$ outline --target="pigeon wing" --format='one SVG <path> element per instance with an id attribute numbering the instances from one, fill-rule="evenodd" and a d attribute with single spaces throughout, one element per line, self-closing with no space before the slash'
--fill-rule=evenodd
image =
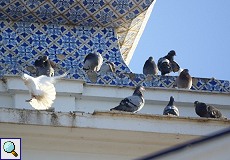
<path id="1" fill-rule="evenodd" d="M 55 83 L 57 79 L 59 79 L 67 75 L 66 74 L 66 73 L 60 76 L 50 77 L 43 75 L 36 78 L 31 77 L 27 75 L 31 80 L 29 81 L 28 85 L 27 85 L 30 91 L 31 95 L 35 97 L 29 102 L 32 106 L 34 108 L 39 110 L 44 109 L 49 109 L 53 103 L 56 97 L 56 92 L 55 87 L 53 83 Z"/>
<path id="2" fill-rule="evenodd" d="M 117 107 L 110 109 L 112 110 L 116 110 L 130 112 L 136 112 L 140 110 L 144 105 L 144 99 L 138 96 L 130 96 L 122 100 L 118 106 Z"/>
<path id="3" fill-rule="evenodd" d="M 134 95 L 132 96 L 127 97 L 128 101 L 128 105 L 132 108 L 133 108 L 133 112 L 137 112 L 137 111 L 141 110 L 141 109 L 144 105 L 144 101 L 143 97 L 138 96 Z"/>
<path id="4" fill-rule="evenodd" d="M 178 63 L 174 61 L 173 62 L 172 60 L 171 65 L 173 72 L 178 72 L 180 69 L 180 67 Z"/>
<path id="5" fill-rule="evenodd" d="M 216 108 L 212 106 L 208 106 L 208 111 L 210 115 L 211 118 L 221 118 L 222 116 L 221 112 Z"/>
<path id="6" fill-rule="evenodd" d="M 173 106 L 166 106 L 163 112 L 163 115 L 172 115 L 179 116 L 179 111 L 177 107 Z"/>
<path id="7" fill-rule="evenodd" d="M 59 76 L 49 77 L 48 77 L 44 75 L 37 77 L 36 80 L 38 83 L 45 84 L 56 83 L 57 80 L 62 78 L 66 76 L 68 74 L 66 73 L 63 74 Z"/>
<path id="8" fill-rule="evenodd" d="M 36 68 L 33 66 L 27 66 L 26 69 L 28 71 L 32 74 L 35 74 L 36 72 Z"/>

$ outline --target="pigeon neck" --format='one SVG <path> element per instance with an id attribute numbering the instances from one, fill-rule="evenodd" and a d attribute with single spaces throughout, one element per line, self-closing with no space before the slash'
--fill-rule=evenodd
<path id="1" fill-rule="evenodd" d="M 50 61 L 48 60 L 47 59 L 44 63 L 45 67 L 51 67 Z"/>
<path id="2" fill-rule="evenodd" d="M 171 100 L 169 101 L 168 106 L 173 106 L 174 100 L 173 99 L 169 99 Z"/>
<path id="3" fill-rule="evenodd" d="M 170 62 L 174 61 L 174 57 L 169 55 L 168 55 L 164 57 L 170 61 Z"/>
<path id="4" fill-rule="evenodd" d="M 133 94 L 134 95 L 139 96 L 143 96 L 142 92 L 139 90 L 135 90 Z"/>
<path id="5" fill-rule="evenodd" d="M 187 73 L 181 73 L 180 76 L 182 79 L 189 79 L 190 77 L 191 76 Z"/>

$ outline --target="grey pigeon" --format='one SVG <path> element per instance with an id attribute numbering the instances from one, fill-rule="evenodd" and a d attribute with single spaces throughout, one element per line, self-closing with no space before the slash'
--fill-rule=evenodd
<path id="1" fill-rule="evenodd" d="M 113 62 L 107 61 L 103 63 L 100 69 L 100 72 L 104 73 L 111 72 L 115 72 L 115 64 Z"/>
<path id="2" fill-rule="evenodd" d="M 143 86 L 137 86 L 132 96 L 127 97 L 121 101 L 119 105 L 109 110 L 111 111 L 115 110 L 120 111 L 131 112 L 135 113 L 141 110 L 143 107 L 145 103 L 145 100 L 144 100 L 142 91 L 145 90 Z"/>
<path id="3" fill-rule="evenodd" d="M 103 62 L 103 59 L 100 53 L 89 53 L 85 58 L 84 60 L 83 69 L 87 71 L 93 71 L 98 72 L 100 69 Z"/>
<path id="4" fill-rule="evenodd" d="M 155 62 L 154 63 L 153 57 L 150 56 L 146 61 L 143 67 L 143 74 L 147 75 L 150 74 L 157 75 L 158 71 L 158 69 Z"/>
<path id="5" fill-rule="evenodd" d="M 224 117 L 223 117 L 220 111 L 216 108 L 212 106 L 206 104 L 202 102 L 196 101 L 194 102 L 195 110 L 196 114 L 201 117 L 212 118 L 226 118 Z"/>
<path id="6" fill-rule="evenodd" d="M 172 95 L 170 98 L 170 100 L 167 106 L 164 108 L 163 115 L 170 115 L 179 116 L 179 112 L 178 108 L 174 105 L 174 99 Z"/>
<path id="7" fill-rule="evenodd" d="M 192 86 L 192 78 L 189 73 L 189 70 L 188 69 L 184 69 L 179 75 L 176 80 L 175 83 L 178 88 L 190 89 Z"/>
<path id="8" fill-rule="evenodd" d="M 50 77 L 54 76 L 54 64 L 53 62 L 49 60 L 48 56 L 40 56 L 35 62 L 36 72 L 36 76 L 46 75 L 46 76 Z"/>
<path id="9" fill-rule="evenodd" d="M 162 57 L 159 59 L 157 65 L 160 72 L 161 70 L 161 75 L 165 75 L 168 74 L 173 71 L 174 72 L 178 72 L 180 70 L 180 66 L 174 61 L 174 57 L 176 54 L 177 53 L 173 50 L 171 50 L 166 56 Z"/>

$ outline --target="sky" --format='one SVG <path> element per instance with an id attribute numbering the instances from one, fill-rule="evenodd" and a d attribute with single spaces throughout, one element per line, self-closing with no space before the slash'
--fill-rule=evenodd
<path id="1" fill-rule="evenodd" d="M 230 56 L 230 0 L 194 0 L 190 1 L 186 0 L 157 0 L 154 7 L 137 47 L 131 60 L 129 66 L 132 72 L 137 73 L 142 73 L 144 63 L 148 58 L 149 56 L 153 56 L 156 63 L 159 58 L 166 55 L 171 50 L 175 50 L 177 55 L 174 59 L 183 69 L 188 68 L 190 73 L 191 77 L 209 78 L 213 77 L 220 80 L 230 80 L 230 62 L 229 64 Z M 173 73 L 172 75 L 179 75 Z"/>

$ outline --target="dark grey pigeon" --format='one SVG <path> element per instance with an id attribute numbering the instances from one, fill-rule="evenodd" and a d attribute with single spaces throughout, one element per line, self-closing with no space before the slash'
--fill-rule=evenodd
<path id="1" fill-rule="evenodd" d="M 158 68 L 161 73 L 161 75 L 165 75 L 170 73 L 172 70 L 171 65 L 169 60 L 164 58 L 160 58 L 158 61 Z"/>
<path id="2" fill-rule="evenodd" d="M 178 72 L 180 70 L 180 66 L 174 61 L 174 56 L 176 56 L 176 52 L 173 50 L 171 50 L 166 56 L 162 57 L 159 59 L 157 64 L 158 68 L 161 72 L 161 76 L 162 75 L 168 74 L 173 71 L 174 72 Z"/>
<path id="3" fill-rule="evenodd" d="M 107 61 L 103 63 L 100 69 L 100 72 L 104 73 L 111 72 L 115 72 L 115 64 L 113 62 Z"/>
<path id="4" fill-rule="evenodd" d="M 170 98 L 170 100 L 167 106 L 164 108 L 163 115 L 170 115 L 179 116 L 179 112 L 178 108 L 174 105 L 174 99 L 172 95 Z"/>
<path id="5" fill-rule="evenodd" d="M 162 58 L 166 58 L 167 59 L 171 62 L 175 61 L 174 60 L 174 56 L 176 56 L 176 52 L 173 50 L 171 50 L 167 55 Z"/>
<path id="6" fill-rule="evenodd" d="M 155 62 L 154 63 L 153 57 L 150 56 L 146 61 L 143 67 L 143 74 L 147 75 L 150 74 L 157 75 L 158 71 L 158 69 Z"/>
<path id="7" fill-rule="evenodd" d="M 49 60 L 48 56 L 40 56 L 35 62 L 36 72 L 36 76 L 46 75 L 46 76 L 50 77 L 54 76 L 54 67 L 53 69 L 54 64 L 53 62 Z"/>
<path id="8" fill-rule="evenodd" d="M 197 101 L 194 102 L 195 110 L 196 114 L 201 117 L 212 118 L 226 118 L 224 117 L 223 117 L 220 111 L 216 108 L 212 106 L 208 105 L 205 104 L 205 103 Z"/>
<path id="9" fill-rule="evenodd" d="M 53 62 L 49 60 L 48 56 L 43 56 L 43 62 L 46 69 L 47 67 L 47 76 L 49 77 L 53 77 L 54 75 L 54 63 Z"/>
<path id="10" fill-rule="evenodd" d="M 111 111 L 115 110 L 120 111 L 131 112 L 135 113 L 141 110 L 143 107 L 145 103 L 145 100 L 144 100 L 142 91 L 145 90 L 143 86 L 137 86 L 132 96 L 127 97 L 121 101 L 119 105 L 118 106 L 111 109 L 109 110 Z"/>
<path id="11" fill-rule="evenodd" d="M 103 59 L 100 53 L 89 53 L 85 58 L 84 60 L 83 69 L 87 71 L 93 71 L 98 72 L 100 70 L 103 60 Z"/>
<path id="12" fill-rule="evenodd" d="M 176 86 L 179 88 L 190 89 L 192 86 L 192 78 L 189 73 L 189 70 L 188 69 L 184 69 L 177 78 L 175 82 Z"/>

